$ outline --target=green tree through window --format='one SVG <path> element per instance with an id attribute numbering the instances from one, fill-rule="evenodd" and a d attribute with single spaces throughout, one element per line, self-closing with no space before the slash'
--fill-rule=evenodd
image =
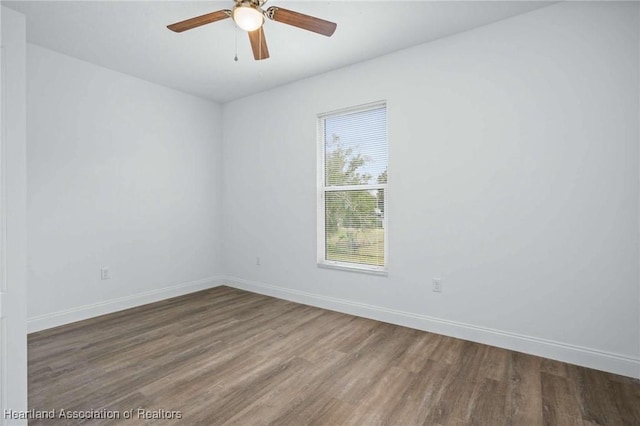
<path id="1" fill-rule="evenodd" d="M 374 269 L 382 269 L 385 265 L 385 193 L 387 178 L 386 108 L 381 107 L 344 115 L 337 115 L 337 123 L 331 122 L 333 117 L 325 117 L 323 142 L 324 162 L 322 194 L 324 227 L 322 234 L 324 249 L 320 261 L 370 266 Z M 327 130 L 336 131 L 329 134 Z"/>

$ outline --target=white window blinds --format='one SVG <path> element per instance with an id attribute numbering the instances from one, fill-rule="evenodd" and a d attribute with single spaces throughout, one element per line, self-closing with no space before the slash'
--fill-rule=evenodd
<path id="1" fill-rule="evenodd" d="M 387 255 L 386 202 L 388 156 L 386 103 L 377 103 L 370 105 L 326 114 L 319 116 L 321 153 L 321 179 L 319 199 L 318 259 L 320 264 L 374 271 L 385 271 Z"/>

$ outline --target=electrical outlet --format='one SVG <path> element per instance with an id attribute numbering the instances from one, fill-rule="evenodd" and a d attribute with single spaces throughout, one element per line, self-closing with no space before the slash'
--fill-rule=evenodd
<path id="1" fill-rule="evenodd" d="M 439 278 L 433 278 L 432 283 L 432 291 L 435 292 L 442 292 L 442 280 Z"/>
<path id="2" fill-rule="evenodd" d="M 102 267 L 100 273 L 101 271 L 101 280 L 106 280 L 110 279 L 110 272 L 109 267 Z"/>

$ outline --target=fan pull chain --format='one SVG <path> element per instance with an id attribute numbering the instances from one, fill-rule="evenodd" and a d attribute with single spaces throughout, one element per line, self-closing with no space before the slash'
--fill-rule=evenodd
<path id="1" fill-rule="evenodd" d="M 235 54 L 234 61 L 238 62 L 238 58 L 237 41 L 237 37 L 238 31 L 237 26 L 233 26 L 235 27 L 234 36 L 235 34 Z"/>

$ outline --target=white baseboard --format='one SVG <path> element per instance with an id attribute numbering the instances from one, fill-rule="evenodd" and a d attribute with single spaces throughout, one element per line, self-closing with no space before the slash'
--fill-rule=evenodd
<path id="1" fill-rule="evenodd" d="M 117 298 L 102 302 L 93 304 L 80 306 L 75 308 L 29 318 L 27 322 L 28 332 L 31 333 L 114 312 L 194 292 L 219 286 L 223 282 L 221 277 L 211 277 L 202 279 L 128 296 Z"/>
<path id="2" fill-rule="evenodd" d="M 439 334 L 525 353 L 635 378 L 640 378 L 640 359 L 568 344 L 482 327 L 402 311 L 304 292 L 233 277 L 226 277 L 221 281 L 226 285 L 240 289 L 322 308 Z"/>

